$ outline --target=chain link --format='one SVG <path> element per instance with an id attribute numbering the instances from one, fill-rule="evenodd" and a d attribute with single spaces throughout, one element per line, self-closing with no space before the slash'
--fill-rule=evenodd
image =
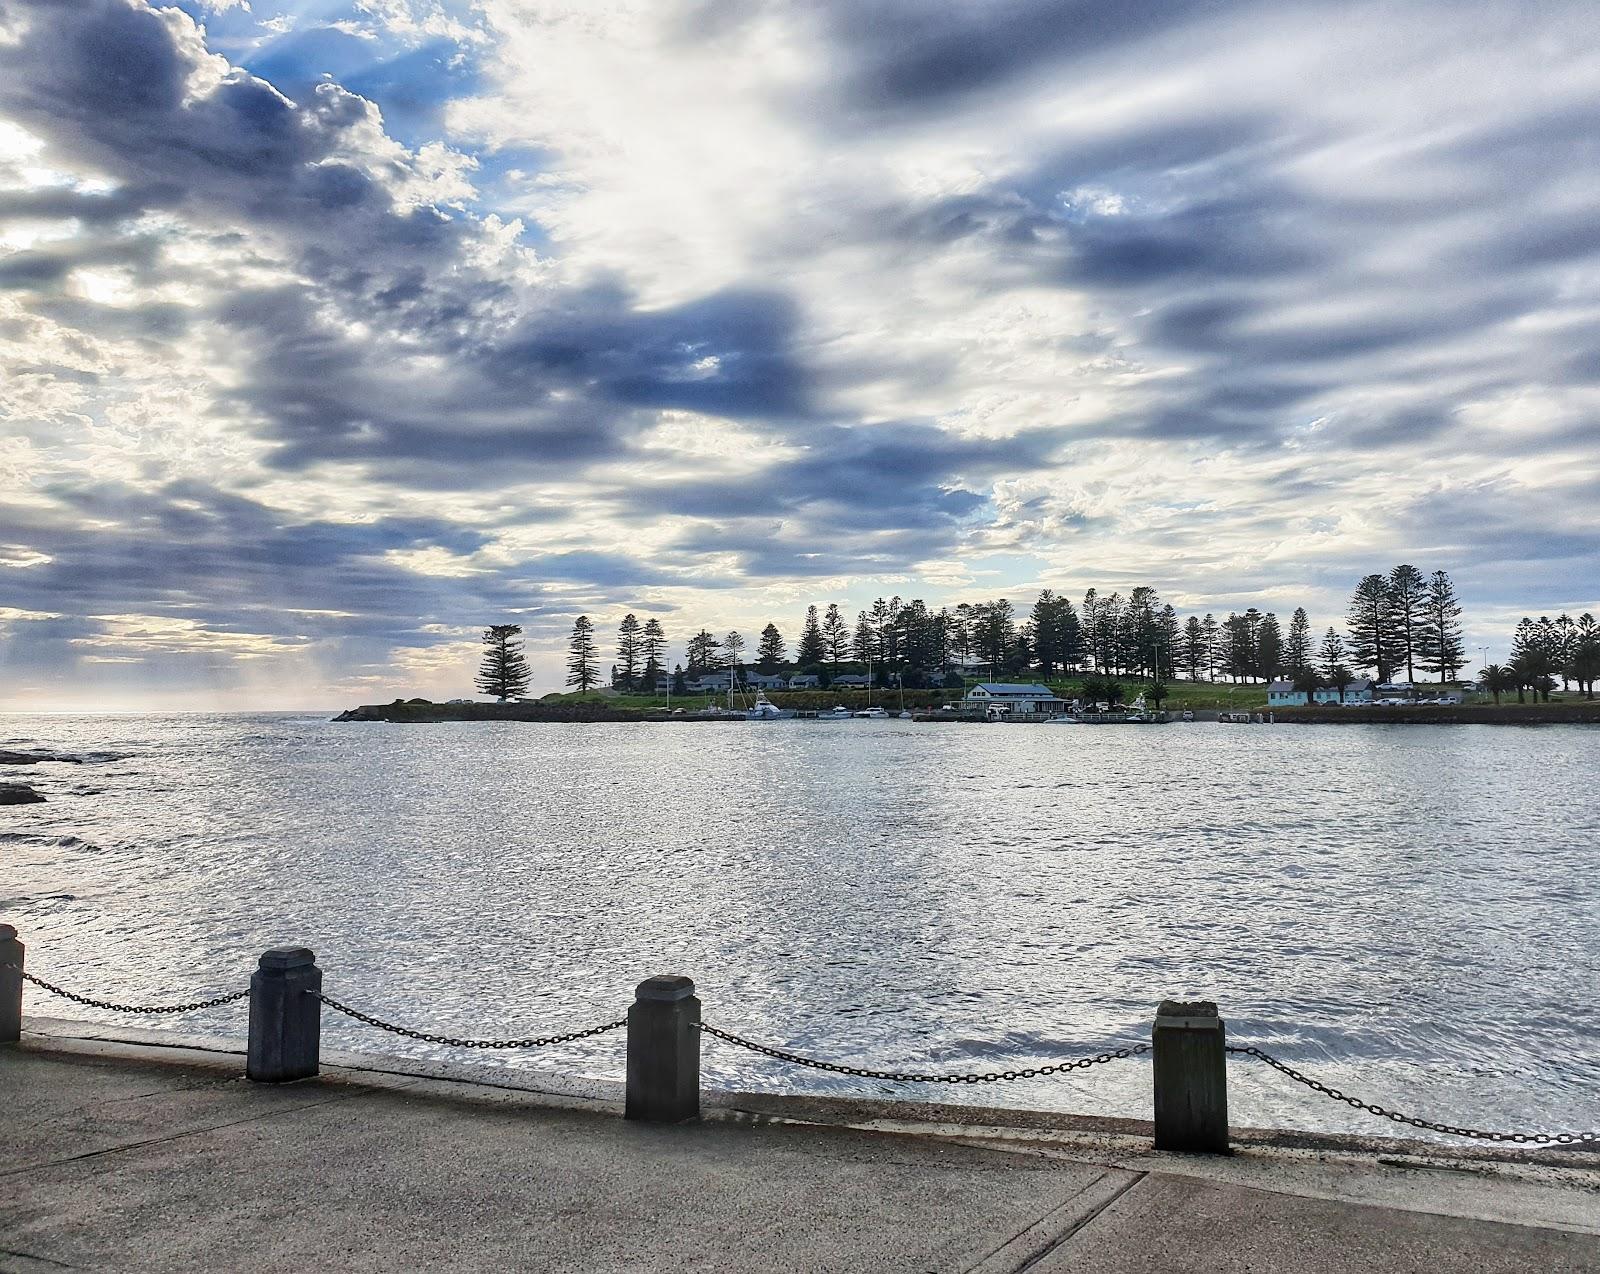
<path id="1" fill-rule="evenodd" d="M 572 1042 L 616 1030 L 627 1024 L 625 1018 L 566 1034 L 542 1038 L 491 1040 L 453 1037 L 423 1032 L 383 1021 L 346 1005 L 319 992 L 307 991 L 317 997 L 322 1004 L 354 1019 L 382 1030 L 411 1039 L 454 1047 L 473 1049 L 518 1049 L 543 1047 Z"/>
<path id="2" fill-rule="evenodd" d="M 1390 1110 L 1382 1106 L 1361 1100 L 1303 1074 L 1262 1050 L 1252 1046 L 1229 1046 L 1227 1052 L 1253 1057 L 1308 1088 L 1355 1108 L 1401 1124 L 1454 1136 L 1488 1142 L 1527 1145 L 1579 1145 L 1600 1144 L 1600 1132 L 1580 1133 L 1535 1133 L 1490 1131 L 1440 1123 Z"/>
<path id="3" fill-rule="evenodd" d="M 52 994 L 89 1007 L 132 1014 L 153 1015 L 178 1014 L 221 1006 L 245 998 L 250 994 L 248 989 L 192 1003 L 159 1006 L 123 1004 L 95 999 L 66 990 L 34 975 L 12 963 L 4 963 L 0 967 L 17 972 L 23 979 Z"/>
<path id="4" fill-rule="evenodd" d="M 701 1021 L 698 1026 L 702 1032 L 728 1043 L 783 1061 L 813 1069 L 850 1076 L 908 1083 L 960 1083 L 975 1084 L 1010 1081 L 1046 1076 L 1090 1067 L 1148 1052 L 1152 1045 L 1145 1043 L 1123 1047 L 1104 1053 L 1039 1067 L 1005 1071 L 958 1074 L 929 1074 L 910 1072 L 897 1072 L 850 1066 L 805 1057 L 787 1050 L 756 1042 Z"/>

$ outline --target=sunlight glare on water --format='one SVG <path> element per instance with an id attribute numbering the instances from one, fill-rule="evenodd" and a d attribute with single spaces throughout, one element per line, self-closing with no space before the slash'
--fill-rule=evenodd
<path id="1" fill-rule="evenodd" d="M 739 1033 L 853 1065 L 961 1071 L 1036 1065 L 1144 1038 L 1161 998 L 1215 998 L 1234 1042 L 1256 1043 L 1350 1093 L 1448 1122 L 1511 1128 L 1600 1127 L 1600 1040 L 1591 999 L 1600 974 L 1600 729 L 1466 726 L 953 726 L 881 721 L 703 724 L 341 724 L 298 716 L 0 717 L 0 744 L 110 753 L 81 766 L 47 764 L 7 775 L 37 784 L 49 803 L 0 810 L 0 918 L 22 931 L 33 973 L 108 999 L 182 1000 L 242 986 L 260 949 L 290 941 L 315 947 L 330 993 L 379 1016 L 431 1031 L 499 1037 L 559 1032 L 619 1016 L 643 976 L 678 971 L 696 979 L 709 1021 Z M 708 1040 L 705 1082 L 716 1087 L 882 1094 L 1149 1117 L 1148 1063 L 1124 1061 L 1073 1076 L 999 1085 L 903 1087 L 807 1071 Z M 1231 1067 L 1235 1124 L 1395 1131 L 1240 1060 Z M 495 1054 L 496 1062 L 621 1077 L 621 1034 L 534 1054 Z M 325 1014 L 329 1046 L 432 1057 L 448 1052 Z M 243 1034 L 244 1005 L 138 1024 L 177 1031 Z M 109 1017 L 29 990 L 28 1012 L 95 1019 Z"/>

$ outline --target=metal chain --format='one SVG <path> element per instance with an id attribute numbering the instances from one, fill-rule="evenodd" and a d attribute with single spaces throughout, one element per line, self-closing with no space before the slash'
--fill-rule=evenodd
<path id="1" fill-rule="evenodd" d="M 1254 1057 L 1306 1087 L 1360 1110 L 1406 1125 L 1454 1136 L 1497 1143 L 1544 1145 L 1573 1145 L 1600 1144 L 1600 1132 L 1580 1133 L 1534 1133 L 1490 1131 L 1440 1123 L 1390 1110 L 1382 1106 L 1361 1100 L 1303 1074 L 1257 1047 L 1229 1046 L 1227 1052 Z"/>
<path id="2" fill-rule="evenodd" d="M 1082 1069 L 1148 1052 L 1152 1045 L 1145 1043 L 1119 1048 L 1108 1052 L 1040 1067 L 996 1072 L 939 1075 L 908 1072 L 895 1072 L 856 1067 L 809 1058 L 783 1049 L 759 1043 L 702 1022 L 697 1025 L 702 1032 L 734 1045 L 783 1061 L 809 1068 L 851 1076 L 886 1080 L 894 1082 L 955 1083 L 979 1084 L 1033 1078 Z"/>
<path id="3" fill-rule="evenodd" d="M 52 994 L 89 1007 L 125 1013 L 149 1015 L 177 1014 L 221 1006 L 245 998 L 250 994 L 248 989 L 192 1003 L 159 1006 L 123 1004 L 96 999 L 71 992 L 42 979 L 11 963 L 4 963 L 0 968 L 15 971 L 25 980 Z"/>
<path id="4" fill-rule="evenodd" d="M 346 1005 L 319 992 L 307 991 L 317 997 L 322 1004 L 356 1020 L 385 1031 L 416 1040 L 459 1048 L 496 1049 L 518 1049 L 543 1047 L 572 1042 L 618 1029 L 627 1024 L 625 1018 L 571 1033 L 542 1038 L 491 1040 L 452 1037 L 419 1031 L 383 1021 Z"/>

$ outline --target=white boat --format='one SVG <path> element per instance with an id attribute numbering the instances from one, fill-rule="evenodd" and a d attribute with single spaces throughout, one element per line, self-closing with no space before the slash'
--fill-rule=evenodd
<path id="1" fill-rule="evenodd" d="M 823 720 L 847 720 L 853 717 L 852 711 L 842 705 L 836 705 L 831 711 L 819 714 L 818 719 Z"/>
<path id="2" fill-rule="evenodd" d="M 753 705 L 746 713 L 747 720 L 770 720 L 782 718 L 786 713 L 768 700 L 763 692 L 758 692 Z"/>
<path id="3" fill-rule="evenodd" d="M 887 712 L 884 708 L 874 706 L 865 708 L 857 711 L 853 714 L 856 718 L 867 719 L 885 719 L 889 716 Z"/>

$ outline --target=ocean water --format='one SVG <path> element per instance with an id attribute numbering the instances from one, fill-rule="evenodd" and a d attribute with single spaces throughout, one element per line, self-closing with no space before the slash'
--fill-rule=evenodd
<path id="1" fill-rule="evenodd" d="M 957 1072 L 1030 1067 L 1143 1039 L 1163 997 L 1216 999 L 1233 1042 L 1257 1044 L 1347 1092 L 1422 1116 L 1494 1129 L 1600 1129 L 1600 729 L 1591 727 L 914 725 L 897 721 L 637 724 L 336 724 L 319 715 L 0 716 L 0 744 L 95 754 L 87 763 L 11 771 L 46 794 L 45 805 L 0 808 L 0 918 L 22 931 L 32 972 L 93 996 L 170 1003 L 243 987 L 261 949 L 290 942 L 315 948 L 330 994 L 378 1016 L 434 1032 L 495 1037 L 551 1034 L 619 1017 L 643 976 L 683 972 L 697 980 L 707 1022 L 821 1058 L 875 1067 Z M 804 1070 L 707 1039 L 705 1082 L 722 1087 L 902 1096 L 1149 1117 L 1148 1061 L 1007 1084 L 901 1086 Z M 1239 1059 L 1229 1064 L 1234 1124 L 1377 1132 L 1399 1131 Z M 621 1033 L 532 1054 L 472 1053 L 469 1059 L 620 1078 Z M 449 1053 L 326 1013 L 329 1045 L 434 1058 Z M 139 1024 L 181 1031 L 244 1035 L 244 1004 Z M 28 990 L 27 1011 L 96 1020 L 113 1017 Z"/>

